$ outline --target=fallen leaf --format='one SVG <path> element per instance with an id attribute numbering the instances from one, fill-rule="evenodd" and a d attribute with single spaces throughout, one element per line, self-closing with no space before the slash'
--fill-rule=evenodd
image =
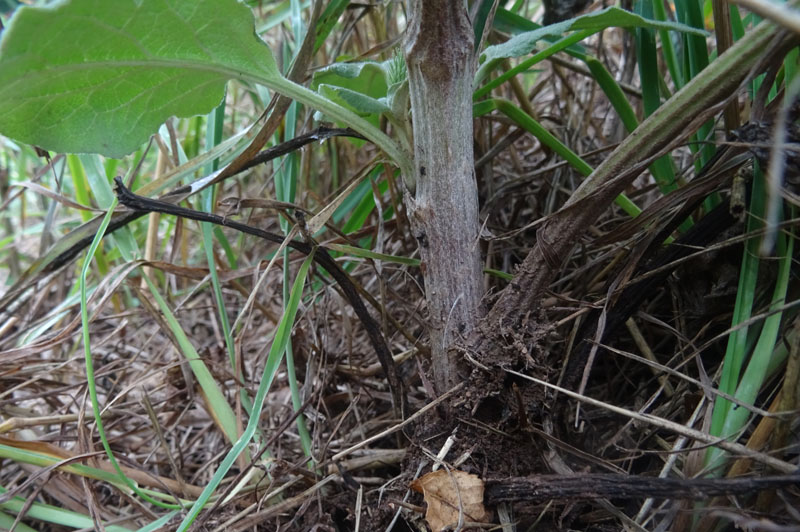
<path id="1" fill-rule="evenodd" d="M 427 506 L 425 519 L 433 532 L 441 532 L 446 526 L 458 523 L 460 509 L 464 511 L 463 521 L 484 522 L 489 518 L 483 505 L 484 485 L 481 479 L 476 475 L 456 470 L 439 470 L 427 474 L 411 483 L 411 488 L 422 493 Z"/>

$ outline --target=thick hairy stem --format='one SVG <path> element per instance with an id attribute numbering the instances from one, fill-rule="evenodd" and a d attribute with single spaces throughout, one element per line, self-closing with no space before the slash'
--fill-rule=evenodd
<path id="1" fill-rule="evenodd" d="M 413 0 L 410 4 L 410 21 L 405 49 L 413 117 L 415 191 L 407 191 L 412 230 L 418 241 L 423 261 L 435 384 L 438 392 L 450 389 L 457 381 L 457 356 L 446 349 L 452 341 L 472 331 L 481 315 L 482 275 L 479 242 L 478 201 L 474 170 L 472 123 L 473 31 L 463 2 L 447 0 Z"/>

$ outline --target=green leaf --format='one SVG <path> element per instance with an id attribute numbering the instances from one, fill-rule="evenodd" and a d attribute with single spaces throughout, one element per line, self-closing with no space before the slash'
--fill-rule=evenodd
<path id="1" fill-rule="evenodd" d="M 366 61 L 362 62 L 338 62 L 315 71 L 311 86 L 313 90 L 318 84 L 322 83 L 333 84 L 348 87 L 354 89 L 367 87 L 376 82 L 383 85 L 383 91 L 385 93 L 387 72 L 388 64 L 372 61 Z"/>
<path id="2" fill-rule="evenodd" d="M 363 228 L 369 216 L 375 209 L 375 197 L 371 188 L 367 188 L 364 195 L 359 203 L 353 211 L 347 221 L 342 228 L 343 234 L 350 234 Z M 379 182 L 377 186 L 381 193 L 385 193 L 388 188 L 388 184 L 385 180 Z M 376 167 L 376 170 L 371 173 L 369 177 L 370 180 L 376 180 L 380 178 L 379 167 Z"/>
<path id="3" fill-rule="evenodd" d="M 268 47 L 253 32 L 253 16 L 247 6 L 234 0 L 116 0 L 69 0 L 52 8 L 22 8 L 0 40 L 0 96 L 4 104 L 0 110 L 0 134 L 57 151 L 99 153 L 117 158 L 134 150 L 170 115 L 187 116 L 207 113 L 222 100 L 225 81 L 234 78 L 268 87 L 355 129 L 381 148 L 407 175 L 413 175 L 413 165 L 407 152 L 369 121 L 317 93 L 282 77 Z"/>
<path id="4" fill-rule="evenodd" d="M 512 35 L 512 36 L 539 29 L 541 25 L 528 19 L 502 8 L 498 8 L 493 23 L 493 29 Z M 586 48 L 578 44 L 574 44 L 567 48 L 567 53 L 575 52 L 581 54 L 587 54 Z M 545 37 L 546 40 L 555 42 L 562 36 L 558 35 Z"/>
<path id="5" fill-rule="evenodd" d="M 104 209 L 107 209 L 114 199 L 114 195 L 101 160 L 98 155 L 92 155 L 86 154 L 78 156 L 86 173 L 86 177 L 99 206 Z"/>
<path id="6" fill-rule="evenodd" d="M 476 12 L 473 22 L 474 39 L 475 51 L 477 52 L 482 43 L 482 40 L 485 34 L 486 23 L 491 15 L 495 0 L 480 0 L 480 4 Z"/>
<path id="7" fill-rule="evenodd" d="M 21 532 L 36 532 L 35 529 L 28 526 L 23 523 L 16 523 L 16 519 L 14 516 L 1 512 L 0 513 L 0 530 L 11 530 L 15 523 L 18 525 L 14 530 Z M 0 6 L 2 6 L 2 2 L 0 2 Z"/>
<path id="8" fill-rule="evenodd" d="M 332 216 L 333 221 L 338 224 L 349 215 L 353 209 L 361 203 L 364 197 L 371 189 L 369 179 L 363 179 L 352 191 L 336 208 Z"/>
<path id="9" fill-rule="evenodd" d="M 405 82 L 408 78 L 407 66 L 404 57 L 399 51 L 395 50 L 393 57 L 385 63 L 387 75 L 387 79 L 390 86 Z"/>
<path id="10" fill-rule="evenodd" d="M 98 152 L 111 157 L 121 157 L 135 150 L 170 116 L 186 117 L 210 112 L 222 99 L 225 84 L 229 78 L 251 76 L 270 78 L 278 75 L 277 67 L 268 47 L 253 34 L 253 15 L 247 6 L 233 0 L 121 0 L 69 0 L 54 7 L 37 8 L 21 7 L 13 17 L 0 42 L 0 132 L 14 139 L 59 152 Z"/>
<path id="11" fill-rule="evenodd" d="M 422 260 L 418 259 L 400 256 L 380 253 L 354 246 L 343 244 L 327 244 L 329 249 L 357 257 L 367 258 L 380 261 L 392 263 L 401 264 L 412 266 L 419 266 Z"/>
<path id="12" fill-rule="evenodd" d="M 521 127 L 533 134 L 540 142 L 553 150 L 583 175 L 589 177 L 593 172 L 593 168 L 551 133 L 524 111 L 507 100 L 499 98 L 482 101 L 473 105 L 473 117 L 482 116 L 494 110 L 498 110 L 512 120 Z M 641 212 L 640 208 L 623 193 L 617 197 L 616 202 L 624 211 L 632 217 L 638 216 Z"/>
<path id="13" fill-rule="evenodd" d="M 530 53 L 534 48 L 536 42 L 547 37 L 560 36 L 569 31 L 589 30 L 597 32 L 610 27 L 622 27 L 629 28 L 640 27 L 680 31 L 705 36 L 707 32 L 690 26 L 673 22 L 665 22 L 648 19 L 617 7 L 609 7 L 600 11 L 583 15 L 579 17 L 540 28 L 514 36 L 504 43 L 488 47 L 482 55 L 485 62 L 511 57 L 518 57 Z"/>
<path id="14" fill-rule="evenodd" d="M 317 24 L 316 32 L 317 32 L 314 49 L 315 54 L 319 50 L 336 24 L 338 20 L 349 4 L 350 0 L 331 0 L 327 5 Z"/>
<path id="15" fill-rule="evenodd" d="M 386 98 L 376 99 L 364 94 L 342 87 L 331 85 L 323 84 L 319 86 L 319 93 L 327 98 L 364 116 L 372 114 L 380 114 L 392 111 L 384 102 Z"/>
<path id="16" fill-rule="evenodd" d="M 329 92 L 331 87 L 336 87 L 344 90 L 362 95 L 376 101 L 387 95 L 389 78 L 392 59 L 383 63 L 373 62 L 343 63 L 335 63 L 316 72 L 313 77 L 311 85 L 312 90 L 322 91 L 324 86 Z M 345 100 L 351 106 L 356 107 L 351 101 Z M 356 99 L 350 95 L 351 100 Z"/>
<path id="17" fill-rule="evenodd" d="M 403 119 L 407 112 L 410 97 L 408 80 L 404 80 L 404 81 L 393 84 L 389 87 L 387 97 L 386 99 L 391 107 L 391 113 L 399 119 Z"/>
<path id="18" fill-rule="evenodd" d="M 765 378 L 768 374 L 768 369 L 774 353 L 782 319 L 784 313 L 781 309 L 785 304 L 792 266 L 792 258 L 794 243 L 794 237 L 789 229 L 789 234 L 781 232 L 778 237 L 777 253 L 778 257 L 778 270 L 777 277 L 770 306 L 770 314 L 765 320 L 756 345 L 753 349 L 747 366 L 736 390 L 735 397 L 743 403 L 754 405 L 758 394 L 762 391 Z M 750 412 L 744 408 L 730 408 L 724 421 L 723 427 L 719 435 L 731 437 L 738 433 L 744 426 L 750 416 Z M 712 448 L 713 455 L 722 455 L 718 448 Z"/>

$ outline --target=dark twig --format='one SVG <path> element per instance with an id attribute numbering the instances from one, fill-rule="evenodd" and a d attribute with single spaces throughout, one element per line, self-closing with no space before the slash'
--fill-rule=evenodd
<path id="1" fill-rule="evenodd" d="M 314 130 L 298 136 L 262 151 L 258 153 L 236 170 L 229 173 L 226 177 L 231 177 L 264 163 L 297 150 L 313 142 L 322 141 L 339 136 L 355 138 L 364 140 L 368 140 L 354 130 L 349 128 L 331 128 L 324 126 L 320 126 Z M 177 197 L 184 194 L 197 192 L 197 190 L 192 189 L 191 185 L 187 185 L 171 191 L 165 195 L 170 197 L 174 196 Z M 218 176 L 211 184 L 221 181 Z"/>
<path id="2" fill-rule="evenodd" d="M 322 126 L 315 130 L 258 153 L 240 169 L 233 172 L 228 177 L 235 175 L 255 166 L 266 162 L 304 146 L 314 141 L 323 140 L 337 136 L 347 136 L 364 139 L 361 135 L 348 128 L 329 128 Z M 53 273 L 70 262 L 90 245 L 95 235 L 95 231 L 85 231 L 87 227 L 98 228 L 102 219 L 102 214 L 63 237 L 62 240 L 68 240 L 72 241 L 71 245 L 42 265 L 40 270 L 35 273 L 44 274 Z M 29 278 L 23 277 L 0 298 L 0 309 L 7 311 L 14 308 L 17 301 L 40 277 Z M 114 214 L 105 234 L 109 235 L 142 216 L 143 211 Z M 188 195 L 197 192 L 189 186 L 184 186 L 165 194 L 162 198 L 176 202 Z M 74 234 L 80 231 L 84 231 L 86 236 L 79 239 L 74 239 Z"/>
<path id="3" fill-rule="evenodd" d="M 314 130 L 304 135 L 300 135 L 292 139 L 260 152 L 244 165 L 239 171 L 242 172 L 255 166 L 269 161 L 275 158 L 299 149 L 312 142 L 319 141 L 323 141 L 333 137 L 342 136 L 364 140 L 368 140 L 352 128 L 329 128 L 325 126 L 321 126 Z"/>
<path id="4" fill-rule="evenodd" d="M 562 500 L 589 500 L 602 498 L 621 499 L 641 499 L 650 497 L 668 499 L 702 499 L 722 495 L 742 495 L 764 490 L 790 487 L 800 485 L 800 474 L 795 473 L 791 475 L 753 478 L 698 479 L 655 478 L 651 477 L 601 474 L 569 475 L 539 475 L 527 477 L 490 480 L 486 482 L 485 500 L 491 504 L 506 502 L 523 501 L 529 503 L 539 503 L 555 499 Z"/>
<path id="5" fill-rule="evenodd" d="M 333 259 L 326 248 L 318 246 L 313 260 L 326 270 L 335 280 L 365 328 L 391 389 L 394 405 L 399 413 L 404 412 L 404 396 L 394 362 L 389 348 L 378 324 L 368 312 L 354 284 L 348 275 Z M 279 244 L 285 240 L 283 236 L 256 228 L 215 214 L 206 213 L 186 208 L 167 202 L 136 195 L 124 186 L 121 178 L 115 178 L 117 196 L 121 204 L 138 213 L 157 212 L 228 227 Z M 313 246 L 305 242 L 290 240 L 286 246 L 307 255 L 311 253 Z"/>

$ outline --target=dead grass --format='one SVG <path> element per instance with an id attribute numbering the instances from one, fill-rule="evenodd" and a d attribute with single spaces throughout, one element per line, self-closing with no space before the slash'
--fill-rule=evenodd
<path id="1" fill-rule="evenodd" d="M 599 404 L 582 403 L 542 387 L 539 404 L 522 392 L 516 404 L 492 404 L 465 421 L 452 452 L 438 459 L 476 473 L 508 474 L 613 472 L 621 474 L 689 478 L 703 474 L 699 459 L 707 444 L 675 429 L 674 424 L 706 434 L 712 390 L 724 349 L 742 246 L 732 243 L 710 257 L 683 264 L 643 298 L 634 315 L 602 342 L 614 348 L 597 352 L 581 392 L 589 397 L 653 419 L 632 418 Z M 285 371 L 281 370 L 268 396 L 256 441 L 245 454 L 269 456 L 269 474 L 241 459 L 221 488 L 224 495 L 246 477 L 248 487 L 201 515 L 197 530 L 354 530 L 384 530 L 399 511 L 398 531 L 421 526 L 420 495 L 408 495 L 408 484 L 423 462 L 432 463 L 446 434 L 433 427 L 398 426 L 386 382 L 360 323 L 335 287 L 318 275 L 307 291 L 291 336 L 303 408 L 312 439 L 315 468 L 309 470 L 300 444 Z M 138 302 L 145 298 L 136 273 L 125 278 L 102 278 L 97 293 L 112 285 L 110 297 L 92 302 L 92 349 L 103 416 L 113 451 L 141 486 L 193 500 L 207 483 L 230 446 L 210 415 L 202 393 L 157 312 Z M 70 270 L 41 285 L 0 332 L 0 443 L 111 471 L 93 428 L 76 303 L 61 307 L 76 281 Z M 277 320 L 283 311 L 280 272 L 270 274 L 236 346 L 244 377 L 238 381 L 231 369 L 213 299 L 201 267 L 198 226 L 188 221 L 180 241 L 166 241 L 159 259 L 188 269 L 170 268 L 161 286 L 182 327 L 224 391 L 242 426 L 247 419 L 237 398 L 242 388 L 254 396 Z M 484 225 L 493 237 L 483 241 L 487 267 L 511 273 L 535 243 L 537 222 L 561 207 L 581 178 L 528 135 L 523 135 L 478 169 Z M 699 517 L 708 531 L 716 517 L 765 530 L 795 530 L 800 524 L 797 487 L 773 494 L 714 499 L 693 511 L 693 501 L 639 499 L 515 504 L 504 509 L 521 530 L 680 530 Z M 625 276 L 633 246 L 647 234 L 646 226 L 620 242 L 613 235 L 628 217 L 612 209 L 592 226 L 552 287 L 542 318 L 553 325 L 550 336 L 530 349 L 527 368 L 545 368 L 555 384 L 585 338 L 581 336 Z M 434 400 L 427 372 L 424 296 L 419 268 L 350 259 L 353 279 L 379 303 L 373 310 L 397 358 L 413 412 Z M 561 64 L 552 65 L 530 100 L 542 123 L 595 166 L 624 135 L 615 115 L 590 78 Z M 107 483 L 3 457 L 0 483 L 12 493 L 134 529 L 164 514 Z M 759 416 L 736 443 L 760 454 L 734 461 L 737 475 L 760 475 L 768 470 L 763 455 L 797 468 L 797 417 Z M 275 246 L 226 232 L 236 246 L 239 268 L 223 272 L 226 311 L 235 318 L 254 285 L 254 268 Z M 417 252 L 402 214 L 383 224 L 374 212 L 358 235 L 371 236 L 383 253 L 412 257 Z M 313 156 L 306 149 L 303 160 L 314 190 L 300 190 L 299 203 L 314 212 L 335 192 L 322 149 Z M 477 159 L 515 130 L 499 119 L 476 120 Z M 269 172 L 258 168 L 239 181 L 227 183 L 219 197 L 261 197 Z M 613 72 L 632 72 L 617 32 L 608 32 L 601 45 Z M 370 147 L 355 151 L 343 141 L 331 140 L 341 154 L 340 175 L 348 176 L 368 159 Z M 759 395 L 757 406 L 774 414 L 786 371 L 781 365 Z M 659 196 L 646 175 L 628 193 L 643 207 Z M 277 231 L 275 218 L 252 213 L 251 223 Z M 38 342 L 17 348 L 27 331 L 46 328 Z M 487 276 L 488 301 L 507 282 Z M 768 442 L 780 425 L 788 435 L 780 449 Z M 739 225 L 704 245 L 717 245 L 744 230 Z M 401 202 L 385 193 L 380 199 L 383 212 Z M 61 530 L 28 520 L 41 530 Z M 182 244 L 188 245 L 185 264 L 180 258 Z M 508 388 L 520 382 L 508 376 Z M 688 167 L 688 155 L 677 160 Z"/>

